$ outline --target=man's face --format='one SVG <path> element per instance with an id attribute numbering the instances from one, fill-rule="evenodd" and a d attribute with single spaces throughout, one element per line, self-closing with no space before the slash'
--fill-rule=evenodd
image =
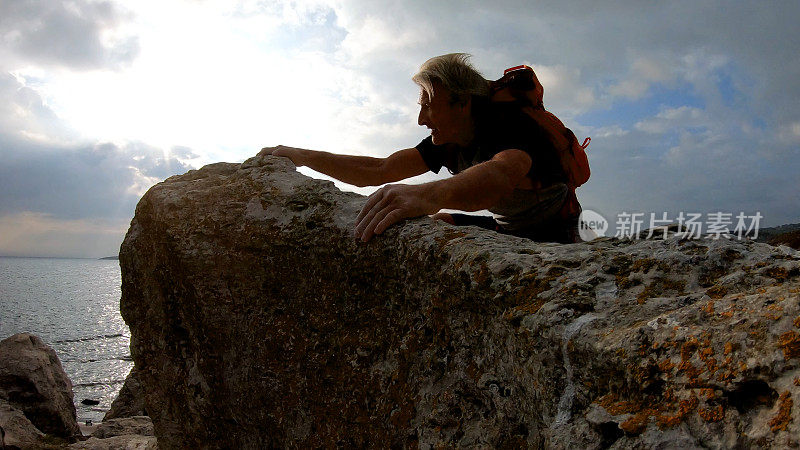
<path id="1" fill-rule="evenodd" d="M 433 85 L 434 97 L 431 99 L 426 91 L 422 90 L 419 103 L 420 109 L 418 120 L 419 125 L 431 128 L 431 134 L 434 144 L 439 145 L 451 143 L 466 145 L 471 141 L 473 134 L 473 127 L 470 112 L 470 104 L 451 103 L 451 93 L 439 82 L 434 80 Z"/>

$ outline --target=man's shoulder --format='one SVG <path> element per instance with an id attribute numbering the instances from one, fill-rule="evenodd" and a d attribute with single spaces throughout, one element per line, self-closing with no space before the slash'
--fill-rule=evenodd
<path id="1" fill-rule="evenodd" d="M 483 142 L 493 145 L 510 146 L 524 150 L 541 145 L 546 137 L 544 131 L 533 118 L 529 115 L 518 105 L 511 103 L 498 102 L 489 104 L 480 125 Z"/>
<path id="2" fill-rule="evenodd" d="M 487 129 L 505 132 L 513 131 L 521 129 L 529 133 L 539 133 L 541 128 L 536 121 L 525 111 L 523 107 L 515 103 L 509 102 L 491 102 L 487 106 L 480 120 L 482 126 Z"/>

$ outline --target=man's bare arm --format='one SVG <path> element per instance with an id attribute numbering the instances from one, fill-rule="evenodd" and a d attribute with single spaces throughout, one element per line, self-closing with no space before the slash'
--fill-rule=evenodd
<path id="1" fill-rule="evenodd" d="M 489 161 L 474 166 L 449 179 L 440 180 L 430 183 L 430 195 L 434 196 L 442 205 L 440 209 L 444 208 L 465 211 L 475 211 L 490 208 L 509 195 L 525 181 L 532 163 L 530 156 L 521 150 L 511 149 L 499 153 Z"/>
<path id="2" fill-rule="evenodd" d="M 387 185 L 371 195 L 357 218 L 355 235 L 365 241 L 369 240 L 375 234 L 380 234 L 391 225 L 405 218 L 414 217 L 435 213 L 442 209 L 455 209 L 465 211 L 475 211 L 488 208 L 494 205 L 501 199 L 509 195 L 523 183 L 532 163 L 530 156 L 521 150 L 509 149 L 499 153 L 491 160 L 472 167 L 452 178 L 418 185 Z"/>
<path id="3" fill-rule="evenodd" d="M 377 158 L 364 156 L 344 155 L 320 151 L 302 149 L 282 146 L 270 147 L 262 149 L 259 155 L 269 155 L 288 157 L 298 166 L 305 166 L 349 184 L 361 187 L 366 186 L 375 186 L 408 178 L 425 173 L 428 168 L 418 151 L 414 148 L 400 150 L 385 158 Z"/>

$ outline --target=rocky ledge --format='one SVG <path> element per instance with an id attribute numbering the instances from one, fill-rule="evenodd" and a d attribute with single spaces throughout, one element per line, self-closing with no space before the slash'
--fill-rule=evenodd
<path id="1" fill-rule="evenodd" d="M 332 183 L 310 179 L 296 172 L 287 158 L 255 157 L 242 164 L 213 164 L 155 185 L 142 199 L 121 250 L 122 313 L 132 332 L 131 347 L 146 405 L 161 448 L 394 447 L 664 448 L 669 446 L 715 448 L 782 448 L 800 445 L 800 254 L 793 249 L 746 241 L 661 239 L 623 241 L 607 239 L 572 245 L 542 244 L 472 228 L 457 228 L 425 218 L 406 221 L 367 243 L 356 242 L 351 229 L 365 197 L 336 190 Z"/>

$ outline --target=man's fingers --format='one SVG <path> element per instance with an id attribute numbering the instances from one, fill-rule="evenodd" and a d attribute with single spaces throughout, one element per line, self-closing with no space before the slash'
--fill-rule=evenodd
<path id="1" fill-rule="evenodd" d="M 365 204 L 357 217 L 356 222 L 358 224 L 369 214 L 376 204 L 384 200 L 384 191 L 387 187 L 383 187 L 369 196 Z"/>
<path id="2" fill-rule="evenodd" d="M 360 214 L 357 220 L 354 233 L 356 237 L 360 237 L 363 235 L 364 231 L 369 225 L 373 219 L 382 209 L 386 207 L 386 198 L 382 198 L 376 203 L 372 202 L 365 205 Z"/>
<path id="3" fill-rule="evenodd" d="M 386 188 L 381 188 L 370 195 L 358 215 L 356 221 L 357 223 L 361 221 L 371 210 L 376 203 L 380 201 L 383 197 L 383 190 Z"/>
<path id="4" fill-rule="evenodd" d="M 404 218 L 400 210 L 396 209 L 388 213 L 376 226 L 373 231 L 373 235 L 379 235 L 383 233 L 388 227 L 398 222 Z"/>
<path id="5" fill-rule="evenodd" d="M 419 204 L 414 188 L 406 185 L 387 185 L 374 193 L 368 198 L 357 217 L 354 235 L 365 242 L 371 239 L 374 235 L 383 233 L 387 228 L 403 219 L 426 211 Z"/>
<path id="6" fill-rule="evenodd" d="M 274 156 L 288 156 L 289 151 L 287 150 L 291 148 L 281 145 L 273 147 L 266 147 L 262 148 L 258 155 L 261 156 L 273 155 Z"/>
<path id="7" fill-rule="evenodd" d="M 376 227 L 389 215 L 397 211 L 393 206 L 394 205 L 389 204 L 379 210 L 375 208 L 378 212 L 374 214 L 369 222 L 365 228 L 359 234 L 362 241 L 366 242 L 370 240 L 374 235 L 380 233 L 375 233 Z"/>

